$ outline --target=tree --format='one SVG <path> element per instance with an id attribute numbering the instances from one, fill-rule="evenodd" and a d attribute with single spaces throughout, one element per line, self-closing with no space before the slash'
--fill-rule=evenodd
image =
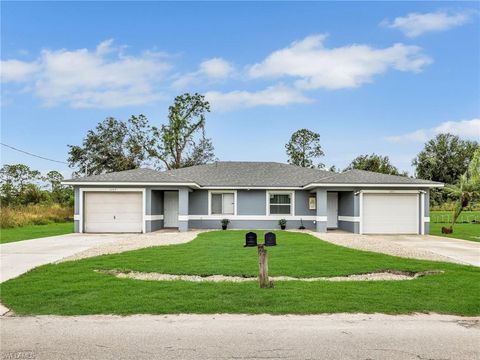
<path id="1" fill-rule="evenodd" d="M 39 171 L 30 169 L 27 165 L 21 164 L 11 164 L 13 165 L 5 164 L 0 170 L 0 193 L 3 205 L 13 205 L 19 202 L 19 196 L 25 189 L 28 184 L 40 180 L 41 176 Z"/>
<path id="2" fill-rule="evenodd" d="M 425 143 L 424 149 L 420 152 L 412 162 L 412 164 L 415 168 L 416 177 L 423 179 L 442 182 L 449 184 L 453 184 L 467 171 L 468 165 L 472 158 L 475 152 L 479 147 L 478 143 L 474 141 L 462 140 L 458 136 L 446 133 L 438 135 L 434 138 Z"/>
<path id="3" fill-rule="evenodd" d="M 208 163 L 215 160 L 213 144 L 210 139 L 205 136 L 205 114 L 210 111 L 210 104 L 205 100 L 203 95 L 196 93 L 193 95 L 186 93 L 176 97 L 173 105 L 169 107 L 168 116 L 168 124 L 160 126 L 160 128 L 152 127 L 153 137 L 147 142 L 148 146 L 147 150 L 150 156 L 162 162 L 163 166 L 167 169 L 175 169 Z"/>
<path id="4" fill-rule="evenodd" d="M 67 145 L 70 147 L 68 160 L 70 167 L 78 167 L 77 175 L 92 175 L 110 172 L 134 169 L 140 167 L 142 163 L 146 158 L 146 147 L 147 143 L 150 139 L 148 131 L 149 127 L 147 118 L 143 115 L 129 117 L 127 122 L 120 121 L 112 117 L 107 118 L 96 126 L 95 130 L 89 130 L 81 145 L 83 146 Z"/>
<path id="5" fill-rule="evenodd" d="M 285 146 L 287 155 L 289 156 L 288 162 L 291 164 L 303 167 L 314 168 L 314 167 L 323 168 L 325 164 L 318 162 L 315 166 L 314 160 L 324 156 L 320 143 L 320 134 L 319 134 L 307 129 L 300 129 L 293 133 L 289 141 Z"/>
<path id="6" fill-rule="evenodd" d="M 46 181 L 50 184 L 51 190 L 53 192 L 62 186 L 61 183 L 64 179 L 63 175 L 57 171 L 53 170 L 47 173 L 44 179 Z"/>
<path id="7" fill-rule="evenodd" d="M 70 186 L 63 186 L 61 183 L 64 178 L 62 174 L 57 171 L 53 170 L 53 171 L 48 172 L 44 178 L 44 180 L 50 184 L 50 192 L 52 201 L 56 203 L 63 204 L 70 204 L 73 200 L 74 195 L 73 190 Z"/>
<path id="8" fill-rule="evenodd" d="M 19 197 L 19 201 L 22 205 L 37 204 L 42 202 L 47 203 L 51 201 L 51 197 L 49 191 L 42 191 L 37 184 L 30 183 L 26 185 L 24 190 L 20 193 Z"/>
<path id="9" fill-rule="evenodd" d="M 345 170 L 357 169 L 369 171 L 386 174 L 394 175 L 407 176 L 407 172 L 400 172 L 396 167 L 391 164 L 388 156 L 383 156 L 375 154 L 369 155 L 360 155 L 355 158 L 348 166 Z"/>
<path id="10" fill-rule="evenodd" d="M 456 204 L 453 213 L 452 223 L 450 229 L 453 230 L 453 227 L 461 213 L 469 204 L 471 202 L 480 199 L 480 148 L 477 148 L 466 172 L 462 175 L 460 177 L 456 184 L 448 184 L 445 186 L 445 190 L 448 195 L 456 199 Z"/>

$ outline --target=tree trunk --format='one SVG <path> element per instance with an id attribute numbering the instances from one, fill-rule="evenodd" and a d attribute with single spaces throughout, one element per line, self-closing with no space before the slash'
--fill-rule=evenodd
<path id="1" fill-rule="evenodd" d="M 258 245 L 259 267 L 259 278 L 260 288 L 272 288 L 273 286 L 273 282 L 269 280 L 268 273 L 268 262 L 267 251 L 264 246 L 265 245 Z"/>

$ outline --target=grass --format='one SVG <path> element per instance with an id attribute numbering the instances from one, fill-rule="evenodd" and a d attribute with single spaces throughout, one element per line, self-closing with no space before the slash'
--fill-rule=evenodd
<path id="1" fill-rule="evenodd" d="M 31 225 L 46 225 L 55 222 L 60 222 L 73 221 L 73 208 L 62 206 L 58 204 L 38 204 L 33 205 L 10 207 L 2 207 L 0 214 L 0 228 L 2 229 L 20 227 Z"/>
<path id="2" fill-rule="evenodd" d="M 0 244 L 25 240 L 45 237 L 65 234 L 72 233 L 74 229 L 73 226 L 73 222 L 66 222 L 64 223 L 53 223 L 45 225 L 33 225 L 15 228 L 5 229 L 0 229 Z"/>
<path id="3" fill-rule="evenodd" d="M 450 223 L 452 219 L 452 211 L 430 211 L 430 218 L 431 222 L 436 223 Z M 457 221 L 459 223 L 470 223 L 474 220 L 480 220 L 480 211 L 463 211 L 460 215 Z"/>
<path id="4" fill-rule="evenodd" d="M 434 223 L 430 223 L 430 234 L 433 235 L 461 239 L 473 241 L 480 242 L 480 224 L 470 224 L 460 223 L 454 225 L 454 230 L 452 234 L 442 234 L 441 229 L 444 226 L 449 228 L 450 224 Z"/>
<path id="5" fill-rule="evenodd" d="M 215 274 L 256 276 L 258 268 L 256 248 L 243 248 L 245 231 L 218 231 L 200 234 L 194 241 L 186 244 L 156 247 L 57 264 L 50 264 L 35 269 L 24 275 L 1 284 L 1 302 L 19 314 L 51 314 L 68 315 L 91 314 L 114 314 L 217 313 L 239 313 L 304 314 L 350 312 L 401 314 L 419 312 L 431 312 L 464 315 L 479 315 L 480 269 L 470 266 L 406 259 L 341 247 L 322 241 L 310 235 L 277 231 L 278 247 L 268 248 L 270 275 L 287 275 L 297 277 L 331 276 L 364 273 L 388 269 L 410 271 L 440 270 L 444 273 L 407 281 L 351 282 L 275 282 L 274 289 L 260 289 L 256 282 L 234 283 L 197 283 L 181 281 L 144 281 L 118 278 L 106 274 L 96 273 L 94 269 L 113 269 L 180 274 L 210 275 Z"/>
<path id="6" fill-rule="evenodd" d="M 480 223 L 471 223 L 475 219 L 480 221 L 480 211 L 465 211 L 461 213 L 457 223 L 454 226 L 454 232 L 451 234 L 442 234 L 441 229 L 443 227 L 451 227 L 451 221 L 452 211 L 431 211 L 430 216 L 430 234 L 433 235 L 448 237 L 480 242 Z"/>

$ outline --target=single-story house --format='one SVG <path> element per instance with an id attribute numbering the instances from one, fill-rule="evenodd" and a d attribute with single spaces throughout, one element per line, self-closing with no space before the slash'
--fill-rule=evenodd
<path id="1" fill-rule="evenodd" d="M 67 180 L 63 182 L 75 188 L 75 209 L 74 216 L 76 232 L 108 233 L 121 232 L 150 232 L 165 228 L 177 228 L 181 231 L 196 228 L 219 229 L 222 218 L 230 219 L 229 229 L 279 229 L 279 219 L 287 219 L 287 228 L 297 228 L 301 226 L 320 232 L 336 229 L 362 234 L 429 234 L 429 189 L 443 186 L 442 183 L 357 170 L 352 170 L 338 173 L 273 162 L 216 162 L 208 164 L 166 171 L 157 171 L 143 168 Z"/>

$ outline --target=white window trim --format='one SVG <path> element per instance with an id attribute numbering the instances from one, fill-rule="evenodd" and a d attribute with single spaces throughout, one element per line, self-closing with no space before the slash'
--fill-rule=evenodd
<path id="1" fill-rule="evenodd" d="M 237 214 L 237 190 L 233 190 L 227 189 L 225 190 L 208 190 L 208 215 L 211 216 L 222 216 L 226 217 L 231 216 L 236 216 Z M 234 194 L 234 214 L 212 214 L 211 204 L 212 200 L 212 194 L 223 194 L 225 193 Z M 223 203 L 222 205 L 222 212 L 223 210 Z"/>
<path id="2" fill-rule="evenodd" d="M 266 215 L 269 216 L 277 216 L 275 217 L 282 216 L 295 216 L 295 191 L 266 191 Z M 270 196 L 271 194 L 276 195 L 274 194 L 279 194 L 283 195 L 288 194 L 290 195 L 290 214 L 270 214 Z"/>
<path id="3" fill-rule="evenodd" d="M 146 232 L 145 224 L 146 216 L 146 188 L 79 188 L 79 215 L 78 219 L 79 223 L 79 233 L 84 233 L 84 193 L 87 192 L 141 192 L 142 194 L 142 233 Z"/>

